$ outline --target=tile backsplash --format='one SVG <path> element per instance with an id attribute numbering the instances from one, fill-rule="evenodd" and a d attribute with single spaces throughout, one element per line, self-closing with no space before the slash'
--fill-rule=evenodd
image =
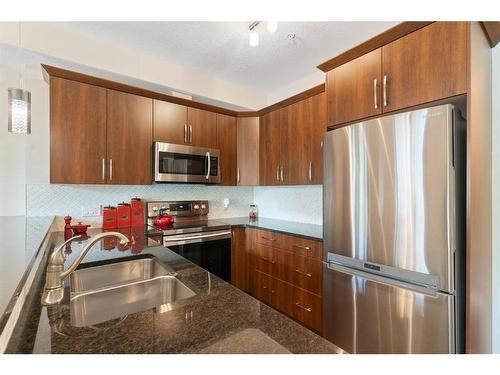
<path id="1" fill-rule="evenodd" d="M 123 201 L 127 201 L 136 196 L 146 200 L 189 200 L 204 199 L 209 201 L 210 211 L 209 217 L 214 218 L 236 217 L 247 216 L 250 204 L 254 203 L 258 205 L 259 215 L 264 217 L 315 224 L 322 224 L 322 187 L 317 185 L 313 186 L 243 187 L 234 187 L 179 184 L 157 184 L 144 186 L 126 185 L 61 185 L 45 184 L 26 184 L 26 216 L 57 216 L 61 217 L 67 214 L 95 225 L 101 222 L 100 217 L 82 217 L 82 209 L 88 210 L 100 205 L 115 205 Z M 229 199 L 229 206 L 226 210 L 223 205 L 224 197 Z"/>

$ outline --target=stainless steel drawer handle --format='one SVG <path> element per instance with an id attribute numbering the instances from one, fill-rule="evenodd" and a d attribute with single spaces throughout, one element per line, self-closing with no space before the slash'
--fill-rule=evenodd
<path id="1" fill-rule="evenodd" d="M 187 124 L 185 124 L 184 127 L 184 143 L 188 144 L 186 143 L 188 143 L 187 128 Z"/>
<path id="2" fill-rule="evenodd" d="M 237 167 L 237 182 L 239 185 L 240 181 L 240 169 L 241 168 Z"/>
<path id="3" fill-rule="evenodd" d="M 312 161 L 309 161 L 309 168 L 308 172 L 309 182 L 313 181 L 312 180 Z"/>
<path id="4" fill-rule="evenodd" d="M 270 241 L 276 241 L 276 239 L 274 238 L 270 238 L 262 236 L 261 237 L 262 239 Z"/>
<path id="5" fill-rule="evenodd" d="M 192 140 L 193 130 L 191 123 L 189 126 L 189 144 L 192 144 Z"/>
<path id="6" fill-rule="evenodd" d="M 312 312 L 312 309 L 311 308 L 302 306 L 299 302 L 296 302 L 295 305 L 300 308 L 308 312 Z"/>
<path id="7" fill-rule="evenodd" d="M 109 177 L 110 181 L 112 180 L 113 176 L 113 161 L 114 160 L 110 159 L 109 164 Z"/>
<path id="8" fill-rule="evenodd" d="M 302 249 L 307 251 L 311 250 L 311 248 L 307 246 L 297 245 L 299 244 L 294 244 L 293 246 L 297 248 Z"/>
<path id="9" fill-rule="evenodd" d="M 106 171 L 105 162 L 105 158 L 103 158 L 102 161 L 102 179 L 104 182 L 105 178 L 105 169 Z"/>
<path id="10" fill-rule="evenodd" d="M 388 103 L 387 98 L 387 77 L 388 76 L 384 75 L 383 80 L 383 106 L 386 107 L 387 107 Z"/>
<path id="11" fill-rule="evenodd" d="M 374 87 L 374 108 L 377 109 L 378 109 L 378 103 L 377 92 L 378 80 L 375 78 L 373 83 Z"/>
<path id="12" fill-rule="evenodd" d="M 274 264 L 277 262 L 273 260 L 269 260 L 268 258 L 261 258 L 262 260 L 269 263 Z"/>
<path id="13" fill-rule="evenodd" d="M 298 269 L 296 269 L 295 272 L 303 276 L 312 277 L 312 274 L 311 273 L 307 273 L 303 272 Z"/>
<path id="14" fill-rule="evenodd" d="M 273 294 L 275 293 L 275 290 L 270 289 L 266 286 L 263 286 L 262 288 L 267 291 L 268 291 Z"/>
<path id="15" fill-rule="evenodd" d="M 277 181 L 280 181 L 279 170 L 279 165 L 277 165 L 276 172 L 276 177 Z"/>

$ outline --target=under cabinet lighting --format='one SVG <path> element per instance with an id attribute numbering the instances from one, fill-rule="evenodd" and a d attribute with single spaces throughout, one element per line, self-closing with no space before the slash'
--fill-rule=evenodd
<path id="1" fill-rule="evenodd" d="M 12 133 L 21 134 L 31 134 L 31 95 L 29 91 L 16 88 L 8 88 L 8 131 Z"/>

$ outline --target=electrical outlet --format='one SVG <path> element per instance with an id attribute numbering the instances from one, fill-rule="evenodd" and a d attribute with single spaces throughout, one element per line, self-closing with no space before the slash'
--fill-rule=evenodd
<path id="1" fill-rule="evenodd" d="M 86 207 L 82 206 L 81 209 L 81 216 L 84 217 L 96 217 L 101 216 L 101 212 L 102 206 L 96 206 Z"/>

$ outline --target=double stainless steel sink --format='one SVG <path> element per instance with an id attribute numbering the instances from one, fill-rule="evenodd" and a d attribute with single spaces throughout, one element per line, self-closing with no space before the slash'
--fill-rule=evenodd
<path id="1" fill-rule="evenodd" d="M 70 299 L 71 325 L 78 327 L 90 326 L 131 314 L 155 308 L 162 312 L 171 310 L 174 302 L 192 297 L 196 294 L 171 273 L 156 258 L 142 258 L 74 270 L 70 277 Z"/>

